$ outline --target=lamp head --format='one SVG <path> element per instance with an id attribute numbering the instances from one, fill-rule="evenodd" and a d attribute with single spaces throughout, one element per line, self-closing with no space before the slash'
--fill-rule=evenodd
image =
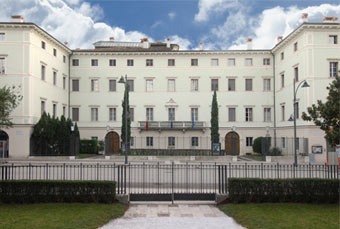
<path id="1" fill-rule="evenodd" d="M 300 87 L 310 87 L 310 86 L 307 81 L 304 81 L 303 85 Z"/>
<path id="2" fill-rule="evenodd" d="M 125 85 L 125 81 L 123 76 L 121 76 L 120 81 L 119 79 L 118 83 L 124 83 Z"/>
<path id="3" fill-rule="evenodd" d="M 294 118 L 292 114 L 288 120 L 289 121 L 294 121 Z"/>

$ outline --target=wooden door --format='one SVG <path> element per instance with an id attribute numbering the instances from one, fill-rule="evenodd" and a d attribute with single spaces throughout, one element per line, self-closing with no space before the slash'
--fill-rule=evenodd
<path id="1" fill-rule="evenodd" d="M 230 132 L 226 135 L 225 140 L 225 149 L 227 154 L 235 155 L 239 155 L 240 151 L 240 147 L 239 136 L 236 132 Z"/>
<path id="2" fill-rule="evenodd" d="M 106 139 L 107 143 L 107 153 L 118 153 L 120 150 L 120 141 L 118 133 L 114 132 L 110 132 L 109 134 L 108 132 Z"/>

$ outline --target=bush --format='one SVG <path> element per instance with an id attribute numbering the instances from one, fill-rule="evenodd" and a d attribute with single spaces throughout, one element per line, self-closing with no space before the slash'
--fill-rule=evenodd
<path id="1" fill-rule="evenodd" d="M 259 137 L 255 139 L 252 146 L 253 150 L 253 152 L 260 153 L 261 155 L 262 151 L 262 137 Z"/>
<path id="2" fill-rule="evenodd" d="M 339 200 L 338 188 L 339 190 L 339 180 L 335 179 L 319 179 L 315 178 L 311 179 L 303 178 L 305 179 L 268 179 L 246 178 L 228 178 L 228 187 L 229 197 L 231 201 L 236 203 L 243 202 L 290 202 L 319 203 L 337 203 Z"/>
<path id="3" fill-rule="evenodd" d="M 80 153 L 93 154 L 98 154 L 98 141 L 96 140 L 83 139 L 81 140 L 80 141 Z"/>
<path id="4" fill-rule="evenodd" d="M 105 141 L 102 140 L 98 141 L 98 151 L 104 151 L 104 142 Z"/>
<path id="5" fill-rule="evenodd" d="M 282 154 L 282 152 L 280 148 L 274 147 L 270 149 L 267 154 L 269 156 L 281 156 Z"/>
<path id="6" fill-rule="evenodd" d="M 0 181 L 0 203 L 29 203 L 52 202 L 78 202 L 87 203 L 91 202 L 100 203 L 112 203 L 115 198 L 115 182 L 109 181 L 46 181 L 38 180 L 34 181 L 13 180 L 9 181 Z"/>

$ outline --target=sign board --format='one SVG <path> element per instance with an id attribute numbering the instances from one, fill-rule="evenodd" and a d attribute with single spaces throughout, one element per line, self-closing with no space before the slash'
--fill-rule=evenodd
<path id="1" fill-rule="evenodd" d="M 322 154 L 323 150 L 322 146 L 320 145 L 313 145 L 312 148 L 312 153 L 315 154 Z"/>
<path id="2" fill-rule="evenodd" d="M 221 152 L 221 144 L 219 143 L 212 143 L 212 155 L 215 156 L 219 156 Z"/>

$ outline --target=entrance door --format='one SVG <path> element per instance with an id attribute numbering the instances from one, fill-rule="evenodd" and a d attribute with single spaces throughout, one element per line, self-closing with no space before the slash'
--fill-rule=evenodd
<path id="1" fill-rule="evenodd" d="M 114 132 L 110 132 L 105 136 L 106 153 L 119 153 L 120 149 L 120 139 L 118 133 Z"/>
<path id="2" fill-rule="evenodd" d="M 239 155 L 240 153 L 240 148 L 239 135 L 235 132 L 229 132 L 225 137 L 225 149 L 227 154 L 235 155 Z"/>
<path id="3" fill-rule="evenodd" d="M 9 154 L 9 137 L 7 133 L 3 131 L 0 131 L 0 158 L 8 158 Z"/>

